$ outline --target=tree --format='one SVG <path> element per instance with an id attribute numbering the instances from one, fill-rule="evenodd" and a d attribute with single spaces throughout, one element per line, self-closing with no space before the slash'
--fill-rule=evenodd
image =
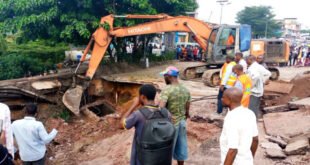
<path id="1" fill-rule="evenodd" d="M 265 33 L 267 32 L 267 37 L 280 37 L 281 35 L 281 24 L 275 20 L 275 16 L 272 11 L 272 7 L 268 6 L 254 6 L 250 7 L 246 7 L 242 10 L 237 13 L 237 23 L 243 24 L 247 24 L 251 25 L 253 34 L 256 37 L 265 37 Z"/>
<path id="2" fill-rule="evenodd" d="M 300 33 L 310 33 L 310 29 L 304 29 L 300 31 L 302 32 Z"/>
<path id="3" fill-rule="evenodd" d="M 21 33 L 21 38 L 20 42 L 39 39 L 49 39 L 57 42 L 62 41 L 81 44 L 86 43 L 91 34 L 98 26 L 100 17 L 110 14 L 148 14 L 167 13 L 173 15 L 183 14 L 187 11 L 194 11 L 198 6 L 195 0 L 124 0 L 42 0 L 0 0 L 0 32 L 3 34 L 12 33 L 14 34 L 18 32 Z M 115 26 L 132 25 L 136 22 L 133 20 L 119 20 L 115 22 Z"/>

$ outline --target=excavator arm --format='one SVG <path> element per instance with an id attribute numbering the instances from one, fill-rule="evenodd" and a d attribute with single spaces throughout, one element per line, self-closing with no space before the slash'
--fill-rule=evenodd
<path id="1" fill-rule="evenodd" d="M 119 16 L 109 15 L 101 18 L 100 24 L 108 28 L 99 27 L 92 36 L 92 38 L 90 42 L 85 50 L 80 62 L 83 62 L 87 53 L 89 50 L 93 41 L 94 43 L 88 69 L 85 77 L 92 79 L 113 37 L 123 37 L 141 35 L 158 33 L 165 32 L 186 32 L 193 33 L 195 40 L 205 52 L 207 48 L 206 40 L 208 40 L 212 30 L 212 26 L 206 23 L 191 17 L 181 16 L 173 17 L 163 14 L 158 15 L 131 15 Z M 115 28 L 113 26 L 114 18 L 140 19 L 159 19 L 154 21 L 153 21 L 129 27 Z"/>

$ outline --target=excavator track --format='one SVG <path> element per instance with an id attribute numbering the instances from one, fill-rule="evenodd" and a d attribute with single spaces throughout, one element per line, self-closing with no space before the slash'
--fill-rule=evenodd
<path id="1" fill-rule="evenodd" d="M 189 66 L 191 67 L 180 68 L 180 78 L 183 80 L 190 80 L 194 79 L 201 78 L 205 70 L 207 70 L 207 65 L 205 64 L 201 64 L 203 65 Z"/>
<path id="2" fill-rule="evenodd" d="M 218 86 L 220 83 L 220 76 L 219 78 L 220 69 L 210 69 L 206 71 L 205 71 L 202 77 L 202 79 L 203 83 L 207 86 L 214 87 Z"/>

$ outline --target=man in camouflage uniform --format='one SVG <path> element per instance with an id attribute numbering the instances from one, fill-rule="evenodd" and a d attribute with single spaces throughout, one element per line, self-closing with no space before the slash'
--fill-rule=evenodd
<path id="1" fill-rule="evenodd" d="M 176 133 L 173 152 L 173 158 L 178 161 L 178 165 L 183 165 L 185 160 L 187 160 L 188 156 L 186 128 L 186 119 L 190 117 L 189 112 L 190 103 L 191 97 L 189 91 L 183 85 L 178 82 L 178 78 L 179 72 L 176 67 L 170 66 L 165 71 L 161 72 L 165 79 L 167 85 L 161 93 L 160 100 L 160 107 L 164 107 L 168 109 L 172 115 L 172 119 L 174 124 L 176 128 Z"/>

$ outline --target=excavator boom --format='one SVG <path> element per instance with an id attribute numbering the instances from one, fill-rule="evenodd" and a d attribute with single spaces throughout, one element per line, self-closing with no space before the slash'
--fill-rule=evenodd
<path id="1" fill-rule="evenodd" d="M 159 19 L 157 20 L 129 27 L 114 28 L 113 24 L 115 16 L 109 15 L 102 18 L 100 24 L 108 24 L 110 30 L 106 30 L 102 27 L 98 28 L 93 35 L 95 42 L 92 52 L 88 70 L 86 74 L 87 77 L 92 78 L 94 75 L 111 41 L 112 37 L 124 37 L 141 35 L 158 33 L 165 32 L 189 32 L 194 34 L 194 38 L 201 47 L 202 49 L 206 50 L 207 47 L 206 42 L 209 38 L 212 28 L 208 24 L 196 19 L 191 17 L 181 16 L 173 17 L 166 15 L 157 15 L 153 16 L 147 15 L 146 16 L 140 15 L 127 15 L 123 18 L 132 18 L 155 19 Z"/>

